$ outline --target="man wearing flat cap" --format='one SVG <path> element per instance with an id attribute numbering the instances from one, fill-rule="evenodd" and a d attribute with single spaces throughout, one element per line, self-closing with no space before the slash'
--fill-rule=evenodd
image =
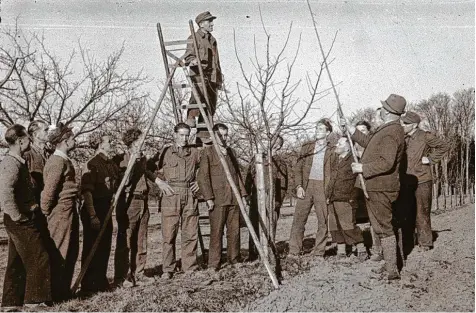
<path id="1" fill-rule="evenodd" d="M 217 90 L 221 88 L 222 82 L 222 73 L 220 65 L 216 38 L 211 34 L 214 25 L 213 20 L 217 18 L 208 11 L 199 14 L 195 19 L 195 21 L 199 27 L 195 34 L 197 40 L 199 56 L 196 55 L 193 43 L 189 41 L 193 38 L 190 35 L 184 58 L 185 63 L 190 66 L 190 71 L 191 79 L 194 84 L 200 97 L 199 102 L 206 104 L 206 99 L 201 84 L 202 82 L 199 73 L 198 65 L 200 64 L 203 70 L 207 95 L 209 100 L 208 113 L 212 118 L 216 110 L 217 98 Z M 196 126 L 195 117 L 200 117 L 200 113 L 199 109 L 189 109 L 187 113 L 187 124 L 193 128 Z M 197 100 L 192 93 L 190 100 L 190 104 L 196 104 Z"/>
<path id="2" fill-rule="evenodd" d="M 352 163 L 352 169 L 354 173 L 361 173 L 365 179 L 369 197 L 366 202 L 370 222 L 381 242 L 385 266 L 377 272 L 384 274 L 386 272 L 388 280 L 400 279 L 400 275 L 397 265 L 397 243 L 395 233 L 395 225 L 392 224 L 394 203 L 398 198 L 400 187 L 399 173 L 405 145 L 403 128 L 400 123 L 400 117 L 405 111 L 406 101 L 402 96 L 391 94 L 385 101 L 381 101 L 382 107 L 378 109 L 383 122 L 372 134 L 365 135 L 354 127 L 346 124 L 345 120 L 341 119 L 341 124 L 346 127 L 352 135 L 352 139 L 365 148 L 360 163 Z"/>
<path id="3" fill-rule="evenodd" d="M 417 113 L 409 111 L 401 117 L 401 121 L 405 134 L 406 151 L 405 155 L 406 169 L 406 174 L 402 180 L 402 192 L 404 192 L 402 204 L 406 209 L 411 208 L 412 216 L 416 213 L 416 225 L 412 223 L 416 227 L 419 249 L 423 251 L 430 250 L 433 245 L 430 214 L 431 210 L 432 190 L 432 181 L 431 164 L 437 163 L 441 160 L 448 149 L 448 144 L 442 139 L 438 138 L 435 134 L 422 130 L 419 126 L 421 119 Z M 410 239 L 413 239 L 414 227 L 411 227 Z"/>

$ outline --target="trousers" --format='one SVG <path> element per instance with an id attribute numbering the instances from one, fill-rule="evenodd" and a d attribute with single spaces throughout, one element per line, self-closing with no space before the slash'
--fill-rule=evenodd
<path id="1" fill-rule="evenodd" d="M 329 213 L 329 229 L 331 233 L 332 240 L 337 243 L 344 243 L 350 245 L 359 243 L 363 242 L 363 238 L 361 229 L 356 225 L 356 221 L 355 216 L 356 209 L 353 209 L 351 205 L 347 202 L 333 202 L 328 205 Z"/>
<path id="2" fill-rule="evenodd" d="M 289 254 L 299 254 L 302 249 L 305 227 L 309 215 L 312 207 L 314 206 L 318 222 L 318 226 L 316 234 L 316 243 L 314 249 L 315 255 L 324 256 L 328 233 L 328 228 L 327 224 L 328 220 L 328 211 L 324 191 L 324 182 L 310 179 L 306 190 L 304 199 L 298 199 L 296 205 L 291 231 L 289 245 Z"/>
<path id="3" fill-rule="evenodd" d="M 107 269 L 111 250 L 113 226 L 111 218 L 108 222 L 98 246 L 81 283 L 81 290 L 91 292 L 104 291 L 108 288 L 109 284 L 107 277 Z M 83 209 L 81 212 L 81 218 L 83 226 L 83 239 L 82 262 L 85 262 L 99 234 L 99 230 L 92 229 L 90 222 L 91 219 L 87 211 Z M 104 227 L 105 219 L 110 206 L 111 199 L 107 198 L 101 199 L 93 199 L 94 203 L 96 214 L 100 222 L 100 228 Z"/>
<path id="4" fill-rule="evenodd" d="M 8 247 L 8 257 L 3 285 L 2 306 L 21 306 L 24 304 L 29 304 L 46 302 L 52 300 L 51 287 L 51 277 L 49 257 L 41 237 L 41 233 L 35 224 L 33 220 L 25 222 L 19 223 L 12 221 L 8 214 L 4 214 L 4 225 L 9 238 Z"/>
<path id="5" fill-rule="evenodd" d="M 127 197 L 124 194 L 119 200 L 116 212 L 116 218 L 118 226 L 117 238 L 114 262 L 114 277 L 116 281 L 122 281 L 126 279 L 133 279 L 139 273 L 143 273 L 146 264 L 147 252 L 148 223 L 150 215 L 147 198 L 138 199 L 131 195 Z"/>
<path id="6" fill-rule="evenodd" d="M 173 272 L 175 267 L 176 257 L 175 253 L 176 243 L 176 238 L 181 224 L 181 263 L 183 271 L 195 270 L 197 266 L 198 221 L 198 207 L 190 189 L 188 188 L 180 188 L 174 186 L 175 194 L 162 197 L 162 226 L 163 248 L 163 272 Z"/>
<path id="7" fill-rule="evenodd" d="M 209 212 L 210 226 L 210 241 L 208 263 L 208 267 L 211 268 L 219 269 L 221 262 L 222 240 L 225 226 L 226 224 L 227 248 L 227 258 L 229 263 L 233 264 L 238 262 L 240 257 L 240 241 L 239 212 L 239 207 L 231 205 L 229 206 L 221 206 L 215 207 L 213 211 Z"/>

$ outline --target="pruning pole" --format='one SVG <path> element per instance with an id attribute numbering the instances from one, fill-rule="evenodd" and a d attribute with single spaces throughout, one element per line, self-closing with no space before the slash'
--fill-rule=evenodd
<path id="1" fill-rule="evenodd" d="M 328 66 L 327 58 L 324 51 L 317 28 L 317 24 L 315 20 L 314 16 L 309 0 L 307 0 L 308 7 L 310 12 L 315 32 L 316 36 L 319 46 L 324 62 L 327 74 L 332 86 L 333 91 L 336 98 L 337 103 L 337 107 L 340 117 L 340 118 L 344 118 L 342 107 L 340 100 Z M 358 163 L 359 162 L 355 148 L 352 140 L 351 135 L 346 126 L 345 129 L 345 133 L 349 143 L 351 150 L 354 162 Z M 368 195 L 366 187 L 364 178 L 361 172 L 358 176 L 363 192 L 366 198 L 369 199 L 369 195 Z"/>
<path id="2" fill-rule="evenodd" d="M 107 225 L 112 216 L 113 211 L 116 209 L 119 199 L 131 174 L 136 161 L 139 156 L 147 135 L 151 128 L 158 111 L 166 95 L 167 90 L 177 67 L 183 62 L 180 58 L 173 66 L 165 84 L 159 99 L 157 102 L 152 115 L 149 120 L 146 129 L 141 136 L 139 140 L 139 146 L 133 152 L 130 158 L 124 175 L 116 192 L 111 206 L 105 218 L 104 222 L 91 250 L 87 257 L 75 282 L 71 290 L 72 293 L 74 294 L 78 288 L 90 264 L 98 247 Z"/>
<path id="3" fill-rule="evenodd" d="M 210 134 L 213 144 L 226 175 L 227 180 L 231 187 L 247 226 L 261 258 L 263 262 L 275 288 L 278 289 L 279 285 L 278 279 L 272 269 L 268 259 L 266 258 L 256 233 L 252 225 L 248 215 L 245 209 L 245 205 L 242 200 L 240 192 L 232 176 L 227 163 L 219 147 L 218 141 L 212 128 L 211 123 L 200 100 L 200 97 L 187 72 L 186 73 L 187 80 L 190 85 L 200 111 L 203 117 L 207 128 Z M 191 34 L 193 39 L 196 56 L 198 56 L 198 47 L 195 35 L 195 31 L 193 25 L 193 23 L 190 19 L 189 23 Z M 199 68 L 202 72 L 200 63 L 199 62 Z"/>

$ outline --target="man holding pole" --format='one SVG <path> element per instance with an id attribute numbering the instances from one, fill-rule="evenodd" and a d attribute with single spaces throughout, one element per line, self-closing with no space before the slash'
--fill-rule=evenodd
<path id="1" fill-rule="evenodd" d="M 197 263 L 198 221 L 199 216 L 195 193 L 198 191 L 198 187 L 195 176 L 200 160 L 200 154 L 197 148 L 187 146 L 190 134 L 190 126 L 184 123 L 178 123 L 174 128 L 174 134 L 175 144 L 165 148 L 160 155 L 157 167 L 159 174 L 155 181 L 159 187 L 163 194 L 161 203 L 163 250 L 162 249 L 163 261 L 163 278 L 168 279 L 172 278 L 175 267 L 175 243 L 180 224 L 181 226 L 181 238 L 182 242 L 181 249 L 181 260 L 182 270 L 186 272 L 192 272 L 198 268 Z"/>
<path id="2" fill-rule="evenodd" d="M 354 127 L 347 124 L 344 118 L 341 119 L 341 124 L 346 127 L 353 139 L 360 145 L 365 148 L 360 163 L 352 162 L 352 169 L 354 173 L 361 173 L 366 180 L 366 185 L 369 197 L 366 202 L 370 222 L 381 242 L 385 264 L 380 273 L 386 272 L 388 280 L 400 279 L 397 263 L 397 243 L 395 234 L 394 213 L 394 203 L 398 198 L 400 187 L 400 178 L 401 164 L 405 146 L 403 128 L 400 124 L 400 116 L 405 112 L 406 100 L 401 96 L 392 93 L 385 101 L 381 101 L 382 106 L 379 110 L 383 123 L 371 135 L 365 135 Z"/>
<path id="3" fill-rule="evenodd" d="M 200 163 L 200 168 L 197 179 L 200 190 L 208 206 L 210 222 L 210 243 L 208 264 L 208 268 L 218 271 L 220 266 L 223 232 L 226 224 L 227 229 L 227 256 L 229 264 L 234 264 L 239 262 L 240 258 L 240 237 L 239 216 L 240 212 L 238 207 L 238 203 L 228 182 L 226 173 L 219 159 L 219 157 L 214 147 L 207 147 L 202 152 Z M 246 202 L 246 192 L 240 175 L 240 171 L 235 152 L 231 148 L 227 146 L 228 130 L 227 126 L 218 122 L 213 128 L 215 135 L 219 142 L 220 152 L 225 159 L 230 171 L 232 177 L 230 177 L 238 187 L 244 204 Z"/>
<path id="4" fill-rule="evenodd" d="M 114 278 L 116 284 L 121 284 L 125 287 L 131 287 L 135 286 L 139 283 L 148 284 L 154 282 L 153 278 L 148 277 L 144 275 L 147 253 L 147 233 L 150 214 L 148 207 L 148 197 L 149 189 L 147 178 L 152 181 L 156 179 L 155 175 L 148 170 L 146 157 L 141 154 L 136 160 L 130 176 L 126 182 L 124 191 L 121 195 L 119 199 L 116 211 L 116 217 L 118 225 L 117 239 L 114 264 Z M 143 132 L 139 129 L 134 127 L 124 132 L 123 141 L 129 150 L 124 153 L 123 158 L 119 166 L 121 170 L 125 170 L 131 156 L 139 144 L 139 139 Z"/>
<path id="5" fill-rule="evenodd" d="M 190 66 L 190 71 L 191 79 L 196 88 L 199 95 L 200 99 L 196 100 L 192 93 L 190 100 L 190 104 L 195 104 L 199 101 L 206 104 L 206 98 L 202 88 L 201 84 L 205 85 L 209 102 L 208 113 L 212 118 L 216 110 L 217 98 L 217 91 L 221 88 L 222 82 L 222 75 L 217 46 L 217 42 L 211 33 L 214 27 L 213 20 L 217 18 L 208 11 L 199 14 L 195 19 L 195 21 L 199 27 L 195 34 L 197 40 L 199 55 L 196 55 L 193 43 L 188 43 L 184 58 L 185 63 Z M 193 128 L 196 126 L 195 117 L 199 117 L 200 113 L 199 109 L 189 109 L 187 113 L 187 124 Z M 198 67 L 199 65 L 202 67 L 205 81 L 203 83 L 201 80 Z M 191 36 L 187 39 L 191 41 Z"/>
<path id="6" fill-rule="evenodd" d="M 113 227 L 111 218 L 105 223 L 105 219 L 111 204 L 113 196 L 118 186 L 120 174 L 118 166 L 112 161 L 111 156 L 113 149 L 111 142 L 111 137 L 99 132 L 92 134 L 89 138 L 90 147 L 96 150 L 95 154 L 87 163 L 81 179 L 81 190 L 84 201 L 81 210 L 81 218 L 83 226 L 83 238 L 82 263 L 85 262 L 99 234 L 101 227 L 105 227 L 105 231 L 99 243 L 98 247 L 90 264 L 81 282 L 81 292 L 84 294 L 90 294 L 99 291 L 104 291 L 109 289 L 109 283 L 107 277 L 107 270 L 111 247 Z"/>
<path id="7" fill-rule="evenodd" d="M 314 249 L 314 254 L 317 260 L 323 260 L 328 236 L 328 213 L 325 195 L 325 189 L 330 177 L 330 158 L 332 154 L 332 145 L 329 140 L 329 136 L 332 132 L 332 125 L 328 119 L 322 119 L 318 121 L 316 129 L 316 140 L 311 142 L 305 143 L 302 147 L 297 162 L 295 172 L 295 178 L 296 192 L 298 200 L 296 206 L 291 231 L 289 245 L 289 257 L 294 258 L 298 257 L 301 251 L 305 228 L 306 223 L 310 212 L 313 205 L 317 216 L 318 223 L 318 227 L 316 235 L 316 243 Z"/>

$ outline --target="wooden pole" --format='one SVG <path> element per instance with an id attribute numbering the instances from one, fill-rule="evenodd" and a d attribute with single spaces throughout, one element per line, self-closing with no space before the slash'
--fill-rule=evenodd
<path id="1" fill-rule="evenodd" d="M 256 181 L 257 196 L 258 208 L 259 214 L 262 221 L 266 221 L 267 219 L 266 209 L 267 205 L 265 184 L 264 177 L 263 154 L 260 150 L 255 156 Z M 267 240 L 268 236 L 266 236 L 265 232 L 269 228 L 264 229 L 260 226 L 260 240 L 263 250 L 265 256 L 267 259 L 269 255 L 268 246 L 268 242 Z"/>
<path id="2" fill-rule="evenodd" d="M 343 113 L 342 108 L 336 88 L 331 75 L 327 60 L 320 38 L 319 34 L 317 30 L 316 22 L 314 18 L 314 14 L 312 11 L 309 0 L 307 2 L 311 16 L 316 36 L 323 59 L 328 77 L 331 83 L 334 94 L 337 102 L 337 106 L 340 118 L 344 117 Z M 345 130 L 345 134 L 348 139 L 352 154 L 354 162 L 358 163 L 359 161 L 350 133 L 346 126 Z M 369 198 L 366 187 L 364 178 L 361 172 L 358 175 L 358 179 L 360 183 L 363 193 L 368 200 Z"/>
<path id="3" fill-rule="evenodd" d="M 279 283 L 275 273 L 274 273 L 268 260 L 265 256 L 253 227 L 246 210 L 244 202 L 242 201 L 240 192 L 234 181 L 227 163 L 223 156 L 218 143 L 218 140 L 214 133 L 209 119 L 201 102 L 197 91 L 191 80 L 187 72 L 186 74 L 187 80 L 191 87 L 195 98 L 197 99 L 197 103 L 211 137 L 213 144 L 226 175 L 226 177 L 237 201 L 242 215 L 257 248 L 260 256 L 271 279 L 274 286 L 277 290 L 279 287 Z M 195 52 L 197 56 L 199 55 L 198 51 L 198 47 L 192 20 L 190 20 L 189 23 L 191 33 L 194 43 Z M 198 69 L 202 69 L 200 65 Z"/>
<path id="4" fill-rule="evenodd" d="M 176 69 L 181 62 L 179 59 L 174 65 L 168 77 L 165 85 L 154 109 L 153 113 L 148 122 L 146 129 L 142 134 L 139 140 L 139 146 L 133 151 L 128 163 L 125 173 L 117 190 L 114 196 L 113 202 L 106 216 L 102 227 L 89 254 L 83 264 L 80 273 L 72 287 L 71 292 L 74 294 L 78 288 L 87 270 L 98 247 L 113 212 L 117 206 L 120 197 L 128 180 L 136 161 L 139 156 L 147 135 L 148 134 L 162 102 L 164 99 L 167 91 L 168 85 L 172 79 Z"/>

